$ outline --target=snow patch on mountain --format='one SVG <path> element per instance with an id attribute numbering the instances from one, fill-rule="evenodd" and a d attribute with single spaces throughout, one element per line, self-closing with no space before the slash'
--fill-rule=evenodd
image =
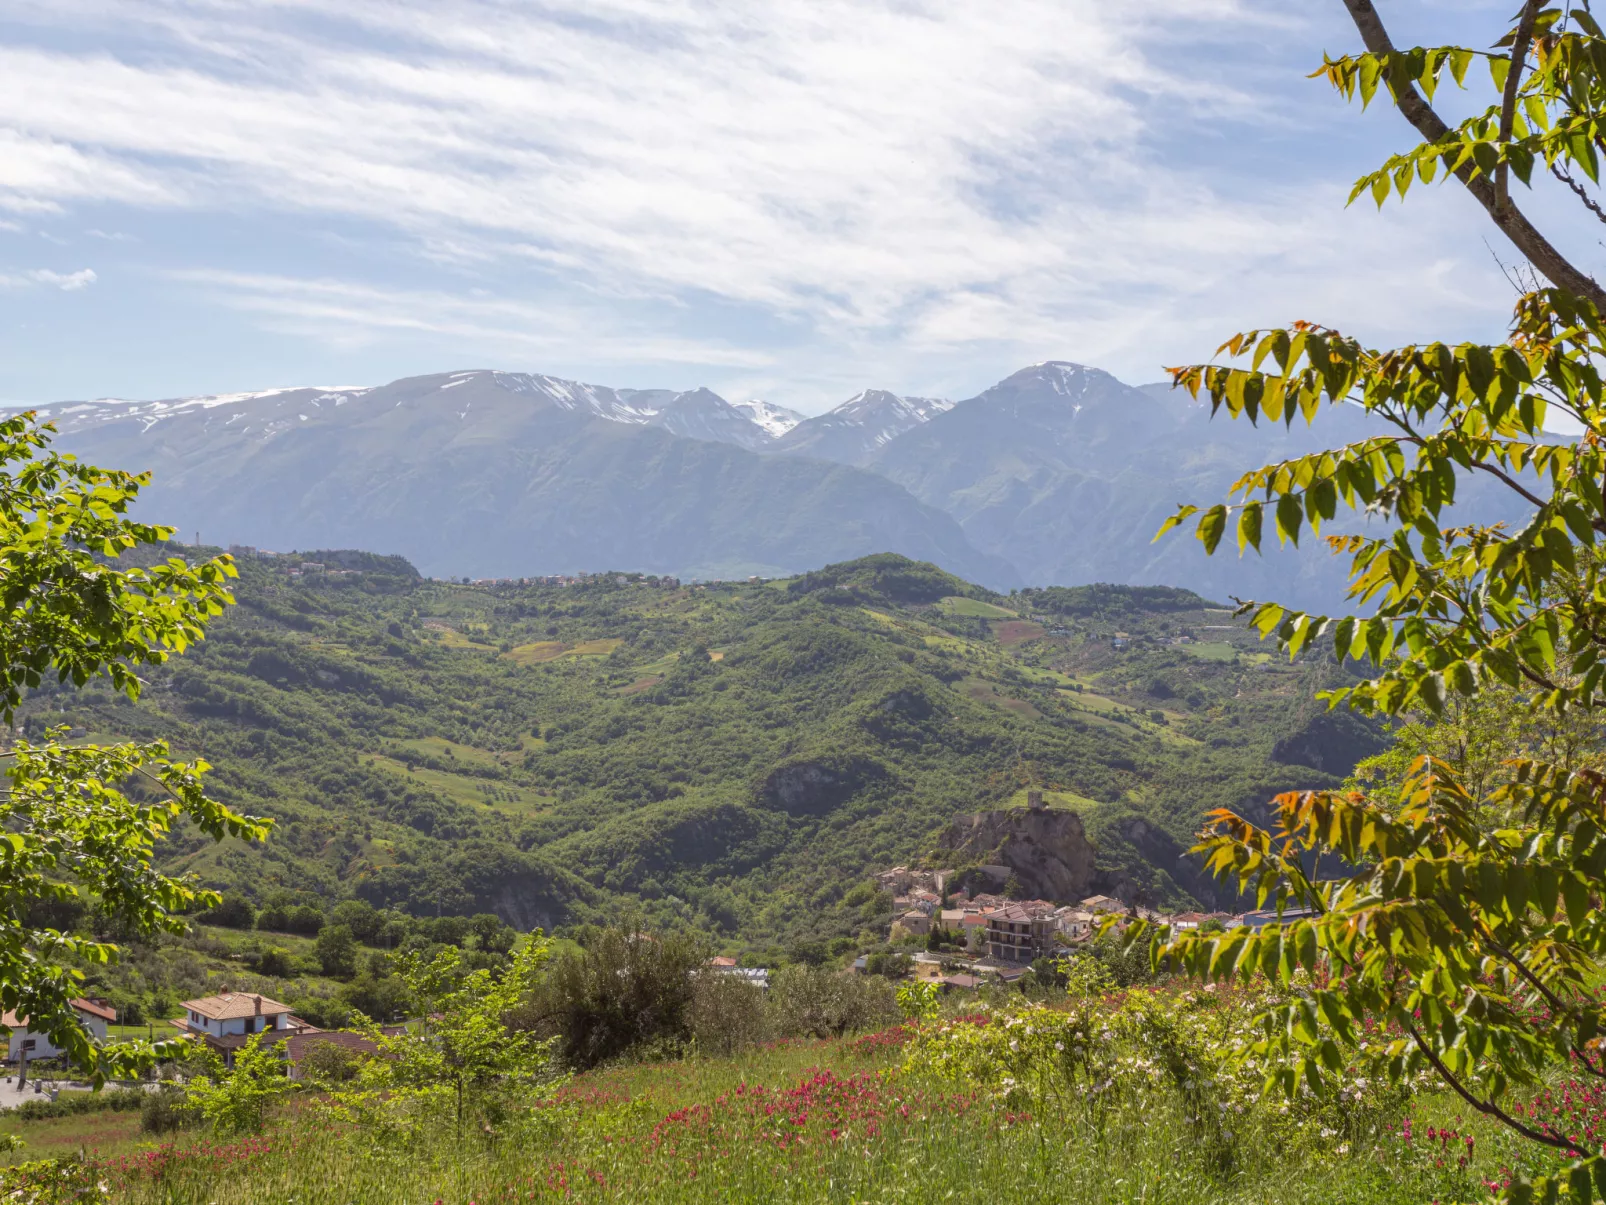
<path id="1" fill-rule="evenodd" d="M 797 412 L 760 399 L 748 400 L 729 403 L 736 409 L 745 413 L 749 419 L 774 438 L 779 438 L 805 420 L 804 416 Z"/>

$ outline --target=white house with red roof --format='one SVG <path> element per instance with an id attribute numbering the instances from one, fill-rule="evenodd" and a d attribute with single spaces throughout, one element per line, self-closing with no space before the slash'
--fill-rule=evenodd
<path id="1" fill-rule="evenodd" d="M 25 1055 L 29 1060 L 55 1057 L 63 1052 L 51 1043 L 46 1034 L 29 1030 L 26 1017 L 19 1017 L 15 1012 L 9 1011 L 0 1016 L 0 1023 L 10 1030 L 7 1057 L 9 1061 L 17 1061 Z M 103 1042 L 107 1036 L 107 1027 L 116 1020 L 116 1011 L 104 1002 L 80 998 L 70 1001 L 86 1030 Z"/>
<path id="2" fill-rule="evenodd" d="M 264 1043 L 278 1043 L 291 1036 L 323 1032 L 294 1016 L 288 1006 L 257 993 L 225 992 L 221 994 L 182 1002 L 185 1016 L 168 1022 L 182 1033 L 199 1038 L 231 1064 L 235 1051 L 244 1047 L 253 1034 L 265 1034 Z"/>

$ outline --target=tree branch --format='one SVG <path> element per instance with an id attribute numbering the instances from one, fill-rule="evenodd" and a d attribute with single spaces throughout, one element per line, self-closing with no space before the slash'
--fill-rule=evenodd
<path id="1" fill-rule="evenodd" d="M 1591 302 L 1601 314 L 1606 314 L 1606 288 L 1570 263 L 1510 201 L 1502 205 L 1491 182 L 1466 163 L 1455 170 L 1455 175 L 1521 253 L 1554 284 Z M 1391 84 L 1398 109 L 1427 141 L 1434 144 L 1452 136 L 1450 129 L 1412 83 L 1401 81 Z M 1371 0 L 1343 0 L 1369 52 L 1380 57 L 1397 53 Z"/>
<path id="2" fill-rule="evenodd" d="M 1442 1063 L 1414 1026 L 1407 1022 L 1401 1023 L 1413 1039 L 1419 1050 L 1439 1075 L 1468 1105 L 1486 1116 L 1491 1116 L 1528 1139 L 1565 1151 L 1576 1150 L 1575 1144 L 1565 1139 L 1530 1128 L 1509 1115 L 1491 1102 L 1482 1101 L 1470 1093 Z"/>
<path id="3" fill-rule="evenodd" d="M 1538 0 L 1526 0 L 1519 16 L 1511 51 L 1510 65 L 1504 85 L 1499 132 L 1499 138 L 1502 143 L 1509 143 L 1513 132 L 1517 98 L 1522 74 L 1533 35 L 1539 5 Z M 1496 203 L 1503 212 L 1509 208 L 1509 163 L 1503 160 L 1497 167 L 1495 186 Z"/>
<path id="4" fill-rule="evenodd" d="M 1559 162 L 1551 165 L 1550 171 L 1558 180 L 1568 186 L 1578 198 L 1582 204 L 1602 222 L 1606 224 L 1606 211 L 1596 202 L 1589 195 L 1582 185 L 1576 181 Z"/>

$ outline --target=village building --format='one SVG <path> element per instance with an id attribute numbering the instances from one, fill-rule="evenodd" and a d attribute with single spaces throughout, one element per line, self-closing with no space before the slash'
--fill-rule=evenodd
<path id="1" fill-rule="evenodd" d="M 1056 911 L 1053 915 L 1057 931 L 1073 942 L 1085 940 L 1092 935 L 1098 919 L 1093 913 L 1070 907 L 1065 907 Z"/>
<path id="2" fill-rule="evenodd" d="M 64 1052 L 52 1043 L 46 1034 L 28 1029 L 27 1017 L 19 1017 L 15 1011 L 7 1011 L 0 1018 L 0 1023 L 10 1029 L 7 1060 L 12 1061 L 53 1058 Z M 102 1001 L 79 998 L 70 1001 L 82 1024 L 92 1036 L 101 1041 L 107 1039 L 108 1025 L 116 1021 L 116 1011 Z"/>
<path id="3" fill-rule="evenodd" d="M 910 935 L 923 936 L 929 933 L 931 928 L 931 917 L 929 913 L 915 908 L 903 914 L 894 924 L 894 928 L 901 928 Z"/>
<path id="4" fill-rule="evenodd" d="M 990 958 L 1006 964 L 1028 963 L 1052 951 L 1055 925 L 1051 914 L 1038 912 L 1021 905 L 1010 905 L 987 915 L 987 947 Z"/>
<path id="5" fill-rule="evenodd" d="M 1098 895 L 1081 900 L 1079 909 L 1092 913 L 1127 912 L 1127 905 L 1120 900 L 1106 895 Z"/>

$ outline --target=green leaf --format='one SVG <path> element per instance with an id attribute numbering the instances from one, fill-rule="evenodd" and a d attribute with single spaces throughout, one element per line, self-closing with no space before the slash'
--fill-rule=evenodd
<path id="1" fill-rule="evenodd" d="M 1196 531 L 1197 537 L 1203 544 L 1207 554 L 1213 554 L 1217 547 L 1224 532 L 1228 512 L 1225 505 L 1216 505 L 1204 512 L 1199 518 Z"/>

